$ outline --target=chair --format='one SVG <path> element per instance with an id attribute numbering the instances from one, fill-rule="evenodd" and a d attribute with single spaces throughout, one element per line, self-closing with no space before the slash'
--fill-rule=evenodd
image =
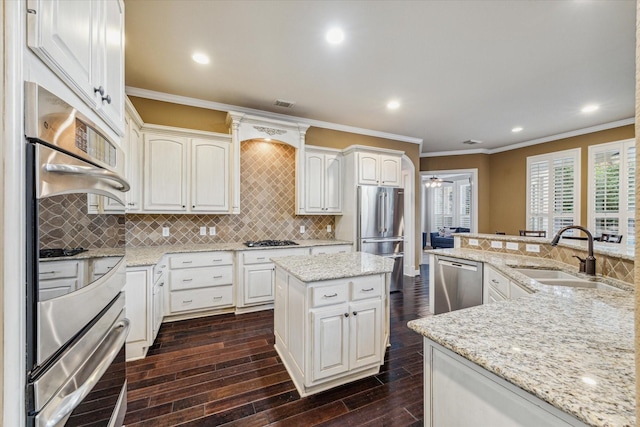
<path id="1" fill-rule="evenodd" d="M 505 232 L 497 231 L 494 233 L 497 235 L 506 235 L 506 234 Z"/>
<path id="2" fill-rule="evenodd" d="M 614 234 L 610 233 L 602 233 L 600 239 L 599 237 L 599 241 L 604 242 L 617 243 L 621 243 L 621 242 L 623 235 Z"/>
<path id="3" fill-rule="evenodd" d="M 519 234 L 520 236 L 539 237 L 546 237 L 546 231 L 542 230 L 538 231 L 539 230 L 519 230 Z"/>

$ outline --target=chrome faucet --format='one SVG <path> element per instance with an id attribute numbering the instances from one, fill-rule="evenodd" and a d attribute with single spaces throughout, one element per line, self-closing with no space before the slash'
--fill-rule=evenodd
<path id="1" fill-rule="evenodd" d="M 594 256 L 593 249 L 593 237 L 591 233 L 585 228 L 581 226 L 574 225 L 570 225 L 562 228 L 557 233 L 552 240 L 551 243 L 552 246 L 557 246 L 562 234 L 569 229 L 578 229 L 582 231 L 587 235 L 588 239 L 588 254 L 587 258 L 583 261 L 582 259 L 578 258 L 581 263 L 581 271 L 582 269 L 582 263 L 584 262 L 584 272 L 588 275 L 595 276 L 596 272 L 596 260 Z"/>

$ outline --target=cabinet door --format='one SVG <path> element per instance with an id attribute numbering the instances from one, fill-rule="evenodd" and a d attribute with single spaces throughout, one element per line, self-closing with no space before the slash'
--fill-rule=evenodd
<path id="1" fill-rule="evenodd" d="M 127 212 L 140 212 L 142 207 L 142 199 L 141 195 L 142 185 L 141 172 L 143 168 L 142 161 L 142 138 L 141 133 L 134 121 L 129 118 L 126 127 L 125 144 L 126 156 L 125 160 L 126 172 L 126 176 L 130 185 L 130 191 L 126 193 L 126 206 Z"/>
<path id="2" fill-rule="evenodd" d="M 283 345 L 284 347 L 288 347 L 288 334 L 287 327 L 289 323 L 287 318 L 288 294 L 288 290 L 287 275 L 280 270 L 276 270 L 275 279 L 274 316 L 274 333 L 279 345 Z"/>
<path id="3" fill-rule="evenodd" d="M 230 148 L 229 144 L 204 140 L 192 140 L 191 151 L 191 211 L 229 212 L 229 162 Z"/>
<path id="4" fill-rule="evenodd" d="M 338 155 L 325 155 L 324 198 L 324 204 L 325 212 L 337 213 L 342 212 L 342 157 Z"/>
<path id="5" fill-rule="evenodd" d="M 326 309 L 311 311 L 312 318 L 313 338 L 311 352 L 313 361 L 312 376 L 311 380 L 314 381 L 348 371 L 349 367 L 349 319 L 348 304 L 342 304 Z"/>
<path id="6" fill-rule="evenodd" d="M 274 279 L 275 273 L 273 264 L 267 264 L 252 265 L 244 267 L 243 284 L 243 302 L 245 305 L 269 302 L 273 301 L 274 297 Z"/>
<path id="7" fill-rule="evenodd" d="M 143 270 L 127 271 L 126 276 L 125 294 L 126 302 L 126 316 L 130 322 L 130 330 L 127 338 L 127 342 L 145 341 L 149 338 L 149 321 L 152 316 L 148 312 L 148 295 L 147 272 Z"/>
<path id="8" fill-rule="evenodd" d="M 104 90 L 104 95 L 96 93 L 99 110 L 102 116 L 120 135 L 124 135 L 124 22 L 124 6 L 121 0 L 103 0 L 98 2 L 102 18 L 99 28 L 99 38 L 98 45 L 101 50 L 96 56 L 95 65 L 100 74 L 97 85 L 102 86 Z"/>
<path id="9" fill-rule="evenodd" d="M 325 181 L 324 156 L 323 154 L 312 153 L 306 152 L 306 168 L 305 172 L 306 176 L 305 200 L 306 198 L 305 209 L 307 213 L 322 213 L 324 207 L 323 200 Z"/>
<path id="10" fill-rule="evenodd" d="M 531 293 L 526 290 L 518 285 L 510 281 L 509 284 L 509 297 L 510 299 L 514 299 L 529 295 Z"/>
<path id="11" fill-rule="evenodd" d="M 186 208 L 187 174 L 186 170 L 187 148 L 187 141 L 183 138 L 174 138 L 152 134 L 145 134 L 144 155 L 144 210 L 161 211 L 186 212 Z"/>
<path id="12" fill-rule="evenodd" d="M 350 369 L 353 369 L 373 364 L 380 363 L 382 350 L 380 341 L 382 334 L 382 301 L 378 299 L 351 303 L 350 306 L 350 347 L 349 351 L 350 359 Z"/>
<path id="13" fill-rule="evenodd" d="M 380 156 L 380 185 L 385 186 L 401 186 L 401 157 L 393 156 L 382 154 Z"/>
<path id="14" fill-rule="evenodd" d="M 379 185 L 379 155 L 367 153 L 357 153 L 358 169 L 358 184 L 363 185 Z"/>
<path id="15" fill-rule="evenodd" d="M 164 300 L 164 289 L 165 279 L 166 278 L 162 277 L 159 282 L 154 285 L 153 292 L 153 301 L 152 308 L 153 314 L 152 337 L 152 341 L 156 337 L 163 319 L 164 315 Z"/>
<path id="16" fill-rule="evenodd" d="M 99 23 L 98 18 L 98 2 L 92 1 L 60 0 L 28 0 L 28 7 L 36 12 L 27 14 L 28 24 L 28 30 L 27 41 L 29 46 L 42 61 L 47 64 L 50 68 L 91 106 L 95 106 L 94 89 L 93 84 L 96 79 L 93 61 L 96 55 L 97 44 L 96 39 Z"/>

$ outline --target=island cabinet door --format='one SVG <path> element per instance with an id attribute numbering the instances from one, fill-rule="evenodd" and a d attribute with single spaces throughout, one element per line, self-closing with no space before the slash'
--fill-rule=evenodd
<path id="1" fill-rule="evenodd" d="M 313 358 L 312 365 L 312 382 L 321 379 L 345 372 L 349 370 L 349 344 L 348 340 L 349 334 L 349 324 L 350 316 L 348 311 L 350 307 L 346 304 L 341 304 L 327 309 L 319 310 L 312 310 L 312 318 L 313 336 L 311 353 Z"/>
<path id="2" fill-rule="evenodd" d="M 380 357 L 381 347 L 380 343 L 382 332 L 381 333 L 382 319 L 382 301 L 377 300 L 350 303 L 350 307 L 350 369 L 354 369 L 374 364 L 379 364 L 381 359 Z"/>

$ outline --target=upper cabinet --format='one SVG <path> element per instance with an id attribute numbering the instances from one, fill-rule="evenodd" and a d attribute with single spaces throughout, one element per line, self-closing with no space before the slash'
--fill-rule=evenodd
<path id="1" fill-rule="evenodd" d="M 37 56 L 63 81 L 77 94 L 120 136 L 125 135 L 124 114 L 124 5 L 122 0 L 93 0 L 87 1 L 65 0 L 28 0 L 28 25 L 27 44 Z"/>
<path id="2" fill-rule="evenodd" d="M 123 140 L 123 149 L 125 152 L 125 176 L 130 185 L 130 191 L 126 193 L 126 211 L 133 213 L 142 211 L 142 169 L 143 141 L 141 127 L 143 123 L 132 104 L 127 99 L 126 103 L 125 126 L 125 136 Z"/>
<path id="3" fill-rule="evenodd" d="M 401 186 L 401 155 L 370 151 L 355 151 L 357 174 L 357 185 L 397 186 Z"/>
<path id="4" fill-rule="evenodd" d="M 143 196 L 143 211 L 147 213 L 229 213 L 232 175 L 231 164 L 232 147 L 229 135 L 167 128 L 159 126 L 145 125 L 143 164 L 144 175 Z"/>
<path id="5" fill-rule="evenodd" d="M 336 150 L 307 146 L 305 152 L 304 185 L 305 213 L 312 214 L 338 214 L 342 213 L 343 161 L 340 151 Z"/>

